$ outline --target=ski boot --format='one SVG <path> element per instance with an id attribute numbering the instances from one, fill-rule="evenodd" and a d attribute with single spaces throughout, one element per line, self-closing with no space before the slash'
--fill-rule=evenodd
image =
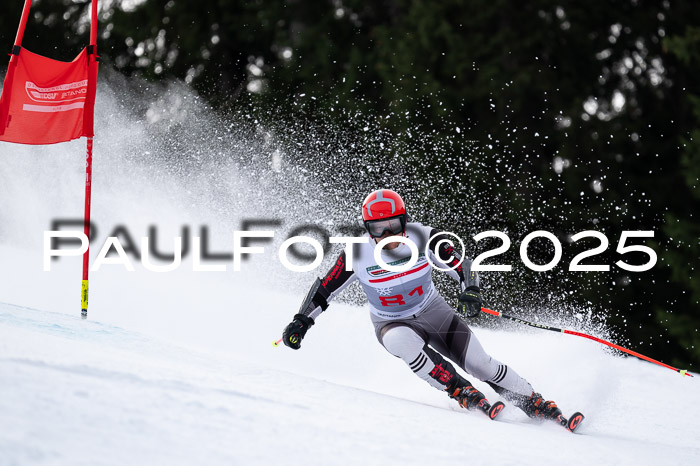
<path id="1" fill-rule="evenodd" d="M 482 393 L 468 382 L 465 385 L 453 387 L 452 389 L 448 388 L 447 390 L 450 397 L 458 402 L 461 407 L 470 410 L 474 409 L 487 398 Z"/>
<path id="2" fill-rule="evenodd" d="M 554 401 L 545 401 L 540 394 L 533 391 L 529 398 L 526 400 L 524 408 L 525 413 L 531 418 L 556 420 L 556 419 L 563 414 Z"/>
<path id="3" fill-rule="evenodd" d="M 540 394 L 533 391 L 527 402 L 525 409 L 526 414 L 533 418 L 547 419 L 555 422 L 573 433 L 584 419 L 584 415 L 578 411 L 567 419 L 562 413 L 554 401 L 545 401 Z"/>
<path id="4" fill-rule="evenodd" d="M 500 395 L 510 401 L 524 412 L 531 418 L 543 420 L 551 420 L 561 425 L 571 432 L 575 431 L 584 419 L 584 415 L 580 412 L 576 412 L 567 419 L 562 413 L 554 401 L 545 401 L 539 393 L 533 391 L 530 396 L 517 394 L 491 383 L 488 384 Z"/>
<path id="5" fill-rule="evenodd" d="M 477 409 L 483 412 L 493 420 L 499 415 L 505 405 L 500 401 L 491 405 L 486 398 L 483 393 L 474 387 L 467 381 L 462 378 L 461 383 L 456 383 L 447 387 L 446 391 L 451 398 L 456 400 L 462 408 L 470 410 Z"/>

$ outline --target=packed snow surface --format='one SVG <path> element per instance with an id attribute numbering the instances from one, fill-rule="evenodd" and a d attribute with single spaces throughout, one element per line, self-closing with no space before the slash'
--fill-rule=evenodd
<path id="1" fill-rule="evenodd" d="M 51 272 L 43 271 L 43 234 L 56 218 L 82 219 L 84 184 L 84 140 L 48 147 L 24 147 L 0 143 L 0 466 L 53 465 L 289 465 L 586 464 L 641 465 L 700 464 L 700 381 L 636 359 L 616 357 L 599 344 L 578 337 L 515 326 L 509 331 L 474 329 L 488 353 L 520 372 L 547 398 L 556 400 L 566 414 L 581 410 L 587 417 L 575 436 L 553 424 L 538 424 L 510 405 L 494 423 L 481 413 L 460 410 L 456 403 L 415 376 L 402 361 L 388 354 L 376 340 L 366 308 L 335 302 L 308 333 L 299 352 L 271 345 L 296 312 L 312 280 L 327 268 L 299 275 L 282 270 L 275 251 L 291 227 L 343 211 L 347 220 L 356 215 L 330 202 L 357 206 L 366 193 L 338 185 L 334 194 L 287 163 L 273 136 L 261 128 L 251 139 L 222 128 L 187 91 L 175 88 L 150 105 L 146 120 L 133 117 L 122 107 L 136 96 L 102 86 L 98 94 L 92 213 L 99 230 L 90 250 L 93 262 L 108 233 L 122 224 L 137 243 L 156 224 L 160 251 L 170 251 L 184 224 L 197 233 L 201 225 L 209 226 L 211 251 L 231 251 L 232 234 L 246 217 L 280 218 L 283 223 L 265 252 L 245 262 L 241 272 L 207 272 L 194 272 L 191 253 L 173 273 L 150 272 L 136 262 L 134 272 L 110 263 L 91 273 L 89 318 L 81 321 L 79 305 L 81 258 L 68 257 L 52 262 Z M 499 398 L 488 386 L 466 375 L 493 401 Z M 272 153 L 284 163 L 266 164 Z M 506 284 L 518 281 L 505 274 L 500 281 Z"/>
<path id="2" fill-rule="evenodd" d="M 292 296 L 230 284 L 229 309 L 215 318 L 204 308 L 195 308 L 182 291 L 172 291 L 184 300 L 179 305 L 165 298 L 150 297 L 137 283 L 128 293 L 113 292 L 115 307 L 107 305 L 106 318 L 80 319 L 78 310 L 67 306 L 60 313 L 7 303 L 23 301 L 4 288 L 0 309 L 0 463 L 4 466 L 38 464 L 84 465 L 165 464 L 266 464 L 291 461 L 297 464 L 435 464 L 446 460 L 481 464 L 700 464 L 697 421 L 700 411 L 700 391 L 695 380 L 638 360 L 613 357 L 592 341 L 542 331 L 521 333 L 474 330 L 489 352 L 514 367 L 548 397 L 556 400 L 567 414 L 580 409 L 587 417 L 575 436 L 556 425 L 535 423 L 510 405 L 494 423 L 480 413 L 463 411 L 450 399 L 414 376 L 400 360 L 389 355 L 375 340 L 366 309 L 336 303 L 309 332 L 299 352 L 272 345 L 304 296 Z M 476 382 L 493 402 L 498 396 L 485 384 Z M 0 248 L 4 258 L 19 257 L 9 250 Z M 25 296 L 25 301 L 41 303 L 41 296 Z M 12 280 L 3 268 L 2 284 Z M 57 279 L 56 287 L 72 280 Z M 132 302 L 124 298 L 124 294 L 138 297 Z M 123 327 L 107 322 L 123 320 Z"/>

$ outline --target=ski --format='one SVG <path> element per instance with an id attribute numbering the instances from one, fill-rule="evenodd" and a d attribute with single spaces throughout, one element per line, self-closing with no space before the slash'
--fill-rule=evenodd
<path id="1" fill-rule="evenodd" d="M 575 412 L 575 413 L 568 418 L 568 419 L 561 414 L 560 414 L 555 418 L 553 420 L 571 432 L 574 433 L 578 427 L 585 418 L 583 414 L 579 412 Z"/>
<path id="2" fill-rule="evenodd" d="M 495 420 L 497 416 L 498 416 L 505 406 L 503 402 L 499 401 L 491 405 L 485 398 L 478 403 L 477 408 L 486 414 L 491 420 Z"/>

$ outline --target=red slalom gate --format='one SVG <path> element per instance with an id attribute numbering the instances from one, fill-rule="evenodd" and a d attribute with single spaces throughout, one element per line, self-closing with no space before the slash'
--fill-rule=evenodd
<path id="1" fill-rule="evenodd" d="M 94 131 L 94 108 L 98 67 L 98 58 L 96 52 L 98 0 L 92 0 L 91 15 L 90 44 L 71 62 L 64 62 L 37 55 L 21 47 L 22 41 L 33 0 L 25 0 L 24 6 L 0 98 L 0 141 L 13 143 L 39 145 L 65 142 L 85 136 L 87 140 L 86 159 L 84 233 L 89 239 L 92 174 L 92 155 Z M 86 319 L 88 304 L 89 248 L 84 252 L 81 294 L 81 316 Z"/>

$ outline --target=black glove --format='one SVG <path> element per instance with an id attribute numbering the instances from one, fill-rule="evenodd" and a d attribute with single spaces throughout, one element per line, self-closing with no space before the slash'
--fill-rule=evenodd
<path id="1" fill-rule="evenodd" d="M 479 288 L 475 286 L 472 286 L 465 289 L 459 297 L 457 307 L 457 313 L 464 317 L 473 318 L 478 316 L 481 310 L 482 305 L 482 301 Z"/>
<path id="2" fill-rule="evenodd" d="M 307 331 L 314 323 L 313 319 L 302 314 L 296 314 L 293 321 L 284 329 L 283 336 L 283 341 L 286 346 L 296 350 L 300 348 L 301 342 Z"/>

